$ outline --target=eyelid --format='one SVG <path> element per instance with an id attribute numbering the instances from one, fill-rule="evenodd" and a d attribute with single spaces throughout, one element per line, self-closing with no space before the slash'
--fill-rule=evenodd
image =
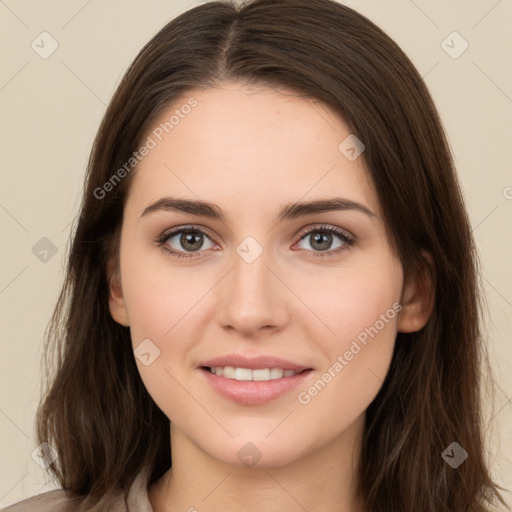
<path id="1" fill-rule="evenodd" d="M 202 233 L 206 235 L 218 244 L 215 239 L 216 239 L 216 235 L 213 235 L 209 229 L 204 226 L 195 224 L 187 224 L 173 227 L 166 230 L 160 235 L 155 239 L 155 242 L 166 241 L 170 237 L 178 234 L 184 231 L 197 231 Z"/>
<path id="2" fill-rule="evenodd" d="M 355 241 L 355 236 L 347 230 L 343 228 L 328 224 L 324 223 L 316 223 L 316 224 L 308 226 L 300 230 L 296 236 L 301 240 L 303 236 L 309 234 L 313 231 L 328 231 L 337 233 L 338 232 L 346 236 L 349 240 Z"/>

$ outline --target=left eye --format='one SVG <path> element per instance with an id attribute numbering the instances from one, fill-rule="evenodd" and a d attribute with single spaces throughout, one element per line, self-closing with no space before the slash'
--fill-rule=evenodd
<path id="1" fill-rule="evenodd" d="M 317 228 L 309 231 L 302 236 L 300 242 L 310 239 L 309 246 L 315 252 L 324 252 L 328 251 L 331 253 L 337 253 L 345 247 L 351 245 L 354 241 L 346 234 L 331 227 L 326 227 L 322 228 Z M 335 238 L 338 238 L 339 242 L 335 247 L 331 247 Z"/>

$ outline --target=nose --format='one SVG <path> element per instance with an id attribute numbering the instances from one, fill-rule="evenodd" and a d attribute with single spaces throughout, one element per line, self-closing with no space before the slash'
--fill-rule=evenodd
<path id="1" fill-rule="evenodd" d="M 259 333 L 268 335 L 269 331 L 282 329 L 288 319 L 287 305 L 287 290 L 276 274 L 275 266 L 271 260 L 270 251 L 263 251 L 254 261 L 250 262 L 235 252 L 232 259 L 232 268 L 222 281 L 217 291 L 217 297 L 218 305 L 216 309 L 217 320 L 224 329 L 231 329 L 237 331 L 243 337 L 257 337 Z"/>

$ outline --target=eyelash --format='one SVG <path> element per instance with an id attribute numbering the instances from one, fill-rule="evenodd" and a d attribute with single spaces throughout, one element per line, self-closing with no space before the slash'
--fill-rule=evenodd
<path id="1" fill-rule="evenodd" d="M 336 255 L 350 247 L 355 243 L 355 239 L 346 232 L 332 226 L 320 225 L 310 229 L 300 235 L 299 241 L 314 233 L 330 233 L 339 237 L 344 244 L 335 250 L 325 251 L 313 251 L 305 250 L 308 252 L 314 252 L 314 257 L 323 258 Z M 190 253 L 169 249 L 166 243 L 169 239 L 179 234 L 186 232 L 200 233 L 211 239 L 207 232 L 193 226 L 188 226 L 164 233 L 155 239 L 155 243 L 164 250 L 171 256 L 179 258 L 195 258 L 197 254 L 203 251 L 197 251 Z"/>

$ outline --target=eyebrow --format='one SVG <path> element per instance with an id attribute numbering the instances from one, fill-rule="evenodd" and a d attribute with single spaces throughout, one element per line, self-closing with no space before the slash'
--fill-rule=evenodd
<path id="1" fill-rule="evenodd" d="M 292 203 L 285 204 L 279 211 L 276 218 L 279 223 L 286 220 L 291 220 L 305 216 L 332 211 L 340 211 L 353 210 L 364 214 L 371 218 L 378 217 L 368 207 L 364 205 L 346 198 L 335 197 L 326 199 Z M 167 197 L 158 200 L 144 209 L 141 218 L 158 211 L 173 211 L 187 213 L 192 215 L 205 217 L 217 220 L 225 223 L 226 219 L 221 209 L 218 205 L 208 202 L 200 200 L 192 200 Z"/>

